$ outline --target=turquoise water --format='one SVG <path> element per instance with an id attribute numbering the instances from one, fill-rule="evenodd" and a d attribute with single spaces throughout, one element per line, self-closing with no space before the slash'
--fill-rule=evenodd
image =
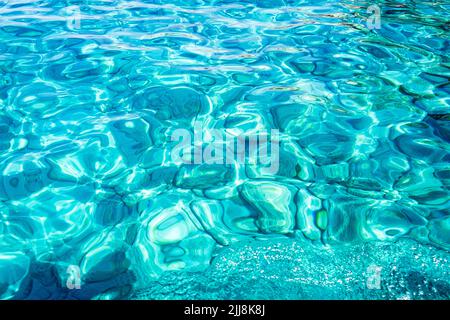
<path id="1" fill-rule="evenodd" d="M 449 1 L 389 1 L 257 0 L 39 1 L 0 1 L 0 299 L 450 299 L 450 124 Z M 258 136 L 271 131 L 267 148 L 278 170 L 269 173 L 263 164 L 236 160 L 220 163 L 181 163 L 173 158 L 178 142 L 172 138 L 180 129 L 199 137 L 191 146 L 194 154 L 216 143 L 227 149 L 232 143 L 213 136 L 214 128 L 232 136 Z M 371 4 L 380 7 L 379 28 L 370 24 Z M 243 151 L 244 160 L 251 158 L 251 151 Z"/>

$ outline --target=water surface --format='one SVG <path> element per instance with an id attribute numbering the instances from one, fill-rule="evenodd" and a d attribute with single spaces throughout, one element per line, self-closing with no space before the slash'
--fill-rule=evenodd
<path id="1" fill-rule="evenodd" d="M 450 240 L 449 9 L 449 1 L 326 1 L 322 0 L 122 1 L 0 1 L 0 299 L 227 298 L 338 298 L 397 299 L 450 298 L 449 258 Z M 194 130 L 194 122 L 202 123 L 203 144 L 208 145 L 208 130 L 219 129 L 249 134 L 277 129 L 280 133 L 279 171 L 268 175 L 258 164 L 190 165 L 173 162 L 171 134 L 178 129 Z M 381 10 L 381 28 L 369 29 L 367 7 L 376 4 Z M 381 268 L 381 287 L 370 291 L 366 284 L 373 266 Z M 80 270 L 81 289 L 67 289 L 73 267 Z"/>

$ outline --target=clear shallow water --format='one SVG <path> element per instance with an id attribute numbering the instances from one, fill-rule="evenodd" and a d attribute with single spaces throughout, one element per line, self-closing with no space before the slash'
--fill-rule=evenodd
<path id="1" fill-rule="evenodd" d="M 375 2 L 382 8 L 381 29 L 369 30 L 366 25 L 368 1 L 86 1 L 0 1 L 0 298 L 32 298 L 269 298 L 284 292 L 283 298 L 450 298 L 448 267 L 450 240 L 449 195 L 450 170 L 449 137 L 449 4 L 445 1 Z M 181 165 L 170 160 L 175 143 L 170 138 L 174 129 L 193 129 L 194 120 L 200 122 L 206 135 L 212 129 L 240 130 L 247 133 L 276 129 L 280 130 L 280 170 L 275 174 L 265 174 L 258 165 Z M 367 270 L 373 263 L 382 268 L 380 290 L 366 290 Z M 81 290 L 66 289 L 67 267 L 80 266 Z M 185 283 L 188 289 L 178 290 L 175 283 Z M 209 281 L 210 288 L 197 285 Z M 260 274 L 271 273 L 270 281 Z"/>

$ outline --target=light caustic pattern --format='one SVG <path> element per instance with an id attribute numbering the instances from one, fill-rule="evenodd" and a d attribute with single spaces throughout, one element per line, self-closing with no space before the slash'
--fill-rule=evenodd
<path id="1" fill-rule="evenodd" d="M 0 297 L 4 299 L 95 298 L 349 298 L 449 298 L 450 215 L 449 210 L 450 159 L 449 148 L 449 1 L 388 1 L 258 0 L 36 1 L 0 1 Z M 212 144 L 209 132 L 214 129 L 249 135 L 279 130 L 279 171 L 270 174 L 259 163 L 185 164 L 173 161 L 172 151 L 177 142 L 171 139 L 176 129 L 194 130 L 194 123 L 202 123 L 200 145 Z M 367 272 L 374 263 L 380 265 L 380 289 L 366 290 Z M 368 25 L 368 7 L 375 5 L 381 9 L 380 28 Z"/>

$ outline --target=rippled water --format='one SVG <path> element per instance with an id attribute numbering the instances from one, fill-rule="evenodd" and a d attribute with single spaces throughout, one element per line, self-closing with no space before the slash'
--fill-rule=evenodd
<path id="1" fill-rule="evenodd" d="M 395 299 L 450 298 L 450 166 L 449 1 L 390 1 L 256 0 L 40 1 L 0 1 L 0 299 L 123 298 L 342 298 Z M 279 129 L 279 171 L 268 175 L 258 163 L 182 165 L 171 159 L 175 144 L 170 135 L 178 129 L 195 131 L 194 122 L 201 124 L 201 146 L 210 144 L 209 131 L 219 129 L 250 134 Z M 369 29 L 367 8 L 376 3 L 381 9 L 381 28 Z M 380 270 L 380 287 L 372 288 L 366 284 L 374 267 Z M 79 271 L 81 289 L 70 289 Z"/>

